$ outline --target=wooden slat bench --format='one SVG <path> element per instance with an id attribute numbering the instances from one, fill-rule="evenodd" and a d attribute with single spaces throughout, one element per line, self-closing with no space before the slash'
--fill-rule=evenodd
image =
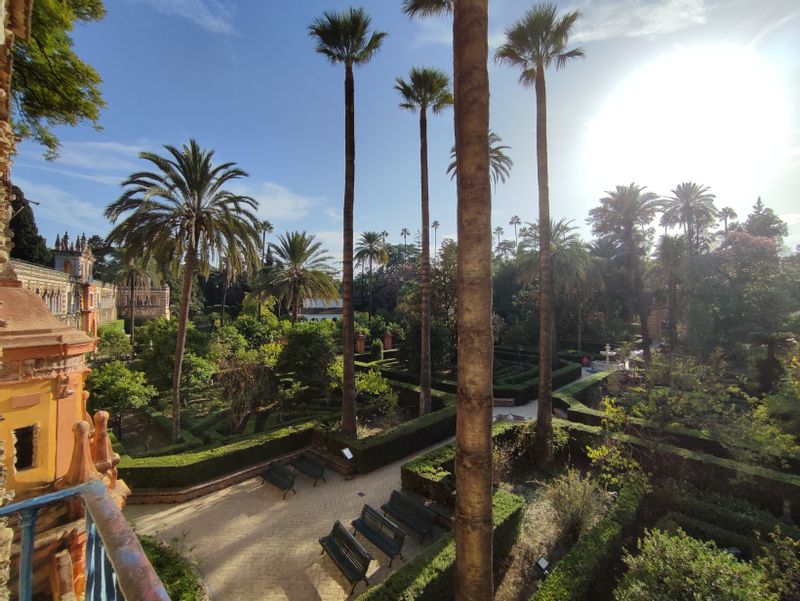
<path id="1" fill-rule="evenodd" d="M 433 534 L 433 528 L 435 517 L 435 513 L 404 494 L 395 490 L 391 494 L 389 501 L 381 506 L 385 514 L 390 514 L 399 520 L 420 536 L 420 542 L 424 541 L 425 537 Z"/>
<path id="2" fill-rule="evenodd" d="M 352 521 L 355 536 L 356 532 L 360 533 L 390 558 L 390 567 L 395 556 L 399 555 L 402 560 L 402 549 L 406 536 L 405 532 L 370 506 L 365 504 L 360 517 Z"/>
<path id="3" fill-rule="evenodd" d="M 271 484 L 284 492 L 283 499 L 285 500 L 287 493 L 291 491 L 296 494 L 294 487 L 295 473 L 286 467 L 276 462 L 272 462 L 266 471 L 261 472 L 260 476 L 263 481 Z"/>
<path id="4" fill-rule="evenodd" d="M 311 457 L 307 453 L 303 453 L 292 461 L 291 464 L 294 468 L 308 477 L 314 479 L 314 487 L 319 479 L 326 483 L 326 480 L 324 476 L 325 466 Z"/>
<path id="5" fill-rule="evenodd" d="M 352 595 L 358 582 L 362 580 L 369 586 L 366 573 L 373 558 L 364 548 L 345 528 L 338 519 L 334 524 L 330 534 L 318 539 L 323 549 L 322 554 L 327 553 L 352 585 L 350 593 Z"/>

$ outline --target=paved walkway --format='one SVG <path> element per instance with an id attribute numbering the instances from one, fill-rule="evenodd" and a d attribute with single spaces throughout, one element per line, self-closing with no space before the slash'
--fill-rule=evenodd
<path id="1" fill-rule="evenodd" d="M 157 505 L 130 505 L 123 512 L 140 533 L 154 534 L 163 540 L 177 539 L 180 551 L 196 562 L 214 601 L 335 601 L 348 598 L 350 585 L 327 555 L 320 557 L 319 537 L 328 533 L 337 518 L 349 528 L 351 520 L 359 515 L 364 503 L 377 508 L 387 500 L 392 490 L 401 488 L 399 468 L 408 457 L 350 481 L 328 470 L 328 482 L 316 484 L 299 474 L 296 481 L 297 496 L 290 494 L 284 502 L 280 491 L 256 478 L 183 504 Z M 389 569 L 388 560 L 377 548 L 360 538 L 376 560 L 372 563 L 368 576 L 373 584 L 384 580 L 387 575 L 406 563 L 398 558 Z M 536 415 L 536 401 L 520 407 L 496 408 L 494 413 L 512 413 L 529 419 Z M 407 562 L 423 549 L 415 537 L 409 535 L 404 548 L 404 557 Z M 356 589 L 356 595 L 366 590 L 362 582 Z"/>

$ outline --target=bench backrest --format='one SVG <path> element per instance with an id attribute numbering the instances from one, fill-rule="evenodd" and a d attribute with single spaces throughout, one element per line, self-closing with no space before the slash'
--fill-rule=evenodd
<path id="1" fill-rule="evenodd" d="M 402 544 L 406 537 L 406 533 L 393 523 L 386 518 L 373 508 L 365 504 L 362 509 L 361 518 L 363 522 L 371 528 L 379 533 L 384 537 L 397 544 Z"/>
<path id="2" fill-rule="evenodd" d="M 293 482 L 295 478 L 296 474 L 292 471 L 286 467 L 276 462 L 272 462 L 269 467 L 268 471 L 272 472 L 281 477 L 286 479 L 291 482 Z"/>
<path id="3" fill-rule="evenodd" d="M 394 490 L 391 494 L 389 504 L 396 507 L 400 510 L 409 513 L 421 521 L 432 525 L 435 519 L 435 513 L 403 494 Z"/>
<path id="4" fill-rule="evenodd" d="M 332 529 L 331 534 L 338 545 L 341 552 L 354 566 L 360 573 L 365 573 L 372 559 L 371 555 L 367 552 L 364 548 L 344 527 L 338 519 Z"/>

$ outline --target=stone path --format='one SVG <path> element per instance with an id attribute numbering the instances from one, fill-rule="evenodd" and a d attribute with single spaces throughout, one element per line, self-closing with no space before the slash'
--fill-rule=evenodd
<path id="1" fill-rule="evenodd" d="M 319 537 L 328 533 L 337 518 L 349 529 L 351 520 L 358 516 L 364 503 L 377 508 L 387 500 L 392 490 L 401 488 L 400 467 L 406 458 L 350 481 L 328 470 L 328 483 L 314 483 L 300 474 L 296 481 L 297 496 L 290 494 L 284 502 L 281 492 L 255 478 L 183 504 L 169 505 L 130 505 L 123 512 L 140 533 L 154 534 L 163 540 L 177 539 L 180 551 L 196 562 L 214 601 L 336 601 L 348 598 L 350 585 L 327 555 L 320 557 Z M 359 537 L 376 560 L 372 564 L 367 576 L 372 584 L 382 581 L 390 573 L 406 563 L 398 558 L 389 569 L 388 560 L 378 549 Z M 524 406 L 495 409 L 495 413 L 512 413 L 529 419 L 536 415 L 536 401 Z M 409 536 L 404 547 L 404 556 L 407 562 L 424 549 L 415 537 Z M 356 589 L 355 597 L 366 589 L 361 582 Z"/>

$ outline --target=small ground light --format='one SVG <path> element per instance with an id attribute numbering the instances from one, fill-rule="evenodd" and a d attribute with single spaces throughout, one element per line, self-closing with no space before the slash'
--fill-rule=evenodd
<path id="1" fill-rule="evenodd" d="M 548 577 L 549 573 L 549 566 L 550 564 L 546 557 L 542 556 L 537 562 L 537 567 L 541 570 L 542 574 L 542 578 Z"/>

